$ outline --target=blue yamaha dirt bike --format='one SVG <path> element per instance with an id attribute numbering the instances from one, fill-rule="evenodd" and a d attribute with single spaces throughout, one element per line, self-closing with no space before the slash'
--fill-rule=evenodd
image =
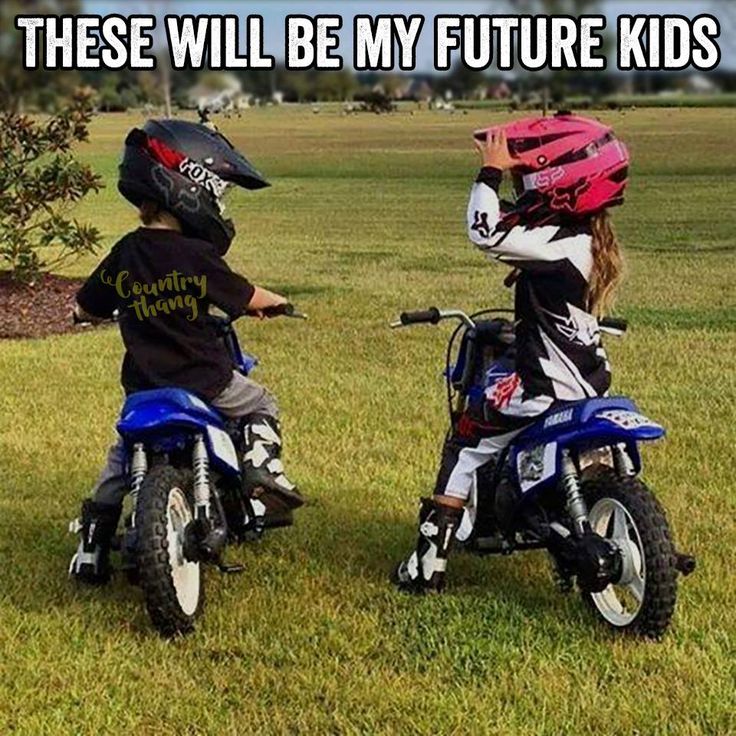
<path id="1" fill-rule="evenodd" d="M 125 444 L 130 483 L 128 512 L 123 536 L 119 543 L 125 569 L 130 580 L 140 585 L 152 623 L 163 636 L 173 636 L 190 632 L 203 605 L 203 564 L 213 564 L 226 573 L 242 572 L 242 566 L 224 564 L 222 555 L 228 543 L 260 539 L 266 526 L 264 504 L 243 494 L 241 468 L 243 434 L 241 425 L 224 417 L 196 396 L 182 389 L 171 388 L 134 393 L 125 402 L 117 428 Z M 212 317 L 231 355 L 235 369 L 248 377 L 258 360 L 242 351 L 231 321 L 225 317 Z M 305 318 L 290 305 L 269 310 L 267 316 Z"/>
<path id="2" fill-rule="evenodd" d="M 652 491 L 642 482 L 639 444 L 664 438 L 665 428 L 643 415 L 629 398 L 615 397 L 560 403 L 515 437 L 498 463 L 480 469 L 474 491 L 456 535 L 457 544 L 474 555 L 506 554 L 541 548 L 549 551 L 557 584 L 563 592 L 571 591 L 575 582 L 591 609 L 615 630 L 659 639 L 669 626 L 675 608 L 678 572 L 688 576 L 695 568 L 695 558 L 677 553 L 665 513 Z M 507 372 L 514 342 L 514 326 L 507 319 L 491 318 L 508 310 L 489 310 L 470 316 L 461 311 L 432 309 L 405 313 L 391 327 L 438 323 L 447 319 L 460 321 L 448 344 L 446 372 L 448 405 L 453 429 L 462 416 L 482 416 L 489 373 Z M 624 320 L 600 320 L 601 332 L 620 335 L 628 328 Z"/>

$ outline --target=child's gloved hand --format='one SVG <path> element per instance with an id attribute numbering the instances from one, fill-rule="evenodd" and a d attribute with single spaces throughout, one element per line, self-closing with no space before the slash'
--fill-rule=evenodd
<path id="1" fill-rule="evenodd" d="M 505 131 L 502 130 L 494 133 L 489 133 L 485 141 L 475 140 L 475 144 L 482 157 L 482 166 L 493 168 L 503 171 L 507 171 L 516 166 L 517 162 L 509 152 L 507 139 Z"/>

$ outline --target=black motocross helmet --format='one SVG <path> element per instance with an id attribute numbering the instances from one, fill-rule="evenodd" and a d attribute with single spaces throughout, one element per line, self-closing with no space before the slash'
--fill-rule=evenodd
<path id="1" fill-rule="evenodd" d="M 255 190 L 271 186 L 245 157 L 241 155 L 223 135 L 207 125 L 177 120 L 151 120 L 141 129 L 132 129 L 126 140 L 122 163 L 119 168 L 119 192 L 134 205 L 139 206 L 145 201 L 153 201 L 172 214 L 184 225 L 185 234 L 212 242 L 223 256 L 227 252 L 235 235 L 235 229 L 232 221 L 223 217 L 222 197 L 230 185 Z"/>

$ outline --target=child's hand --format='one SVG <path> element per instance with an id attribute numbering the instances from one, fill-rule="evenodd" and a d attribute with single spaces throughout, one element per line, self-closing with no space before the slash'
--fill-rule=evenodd
<path id="1" fill-rule="evenodd" d="M 268 310 L 288 304 L 288 299 L 280 295 L 260 287 L 256 287 L 253 296 L 247 308 L 247 314 L 263 319 L 268 316 Z"/>
<path id="2" fill-rule="evenodd" d="M 506 132 L 502 130 L 496 133 L 489 133 L 485 141 L 475 140 L 476 146 L 481 155 L 483 167 L 488 167 L 497 169 L 501 171 L 506 171 L 513 168 L 517 163 L 510 153 L 508 147 Z"/>

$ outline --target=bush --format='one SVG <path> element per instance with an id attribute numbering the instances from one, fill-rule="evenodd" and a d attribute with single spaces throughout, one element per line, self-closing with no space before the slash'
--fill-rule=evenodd
<path id="1" fill-rule="evenodd" d="M 92 116 L 92 95 L 88 90 L 77 91 L 65 109 L 42 122 L 14 112 L 0 112 L 0 265 L 6 265 L 14 279 L 30 283 L 42 272 L 57 268 L 70 259 L 97 250 L 101 234 L 96 228 L 84 225 L 65 215 L 72 206 L 91 192 L 99 191 L 103 186 L 101 178 L 88 166 L 76 161 L 71 151 L 73 143 L 88 140 L 88 126 Z"/>
<path id="2" fill-rule="evenodd" d="M 370 91 L 357 98 L 361 101 L 363 110 L 371 113 L 380 114 L 390 113 L 396 111 L 396 106 L 391 98 L 384 93 L 376 91 Z"/>

